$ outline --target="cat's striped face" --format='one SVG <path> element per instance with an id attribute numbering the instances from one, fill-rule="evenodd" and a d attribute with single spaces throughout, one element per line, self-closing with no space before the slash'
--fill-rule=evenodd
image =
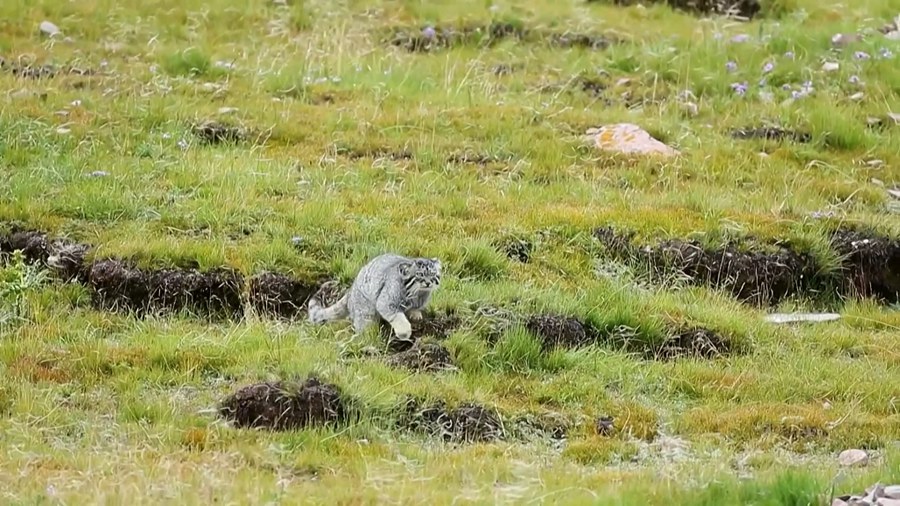
<path id="1" fill-rule="evenodd" d="M 409 264 L 405 265 L 401 272 L 407 278 L 406 285 L 409 290 L 433 290 L 440 285 L 441 275 L 441 262 L 437 259 L 418 258 Z"/>

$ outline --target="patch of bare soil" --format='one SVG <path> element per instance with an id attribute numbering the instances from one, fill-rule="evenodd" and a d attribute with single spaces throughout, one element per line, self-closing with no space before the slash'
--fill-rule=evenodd
<path id="1" fill-rule="evenodd" d="M 425 337 L 430 337 L 440 340 L 448 338 L 456 328 L 460 326 L 462 322 L 458 315 L 451 311 L 445 312 L 436 312 L 427 308 L 423 313 L 421 321 L 410 321 L 412 331 L 411 338 L 407 341 L 401 341 L 395 338 L 393 330 L 387 322 L 379 319 L 379 327 L 380 335 L 387 341 L 392 352 L 401 352 L 410 349 L 416 342 Z"/>
<path id="2" fill-rule="evenodd" d="M 799 143 L 809 143 L 812 139 L 811 133 L 777 127 L 749 127 L 732 130 L 731 133 L 732 138 L 744 140 L 756 139 L 760 139 L 776 141 L 787 140 Z"/>
<path id="3" fill-rule="evenodd" d="M 225 124 L 217 121 L 210 120 L 201 123 L 192 127 L 192 132 L 202 141 L 207 144 L 236 143 L 247 139 L 249 133 L 245 128 Z"/>
<path id="4" fill-rule="evenodd" d="M 415 157 L 412 152 L 406 149 L 395 149 L 387 147 L 358 147 L 354 148 L 346 147 L 339 147 L 336 154 L 345 156 L 352 160 L 356 160 L 368 158 L 377 159 L 387 159 L 395 161 L 406 160 L 411 160 Z"/>
<path id="5" fill-rule="evenodd" d="M 306 312 L 308 300 L 317 293 L 321 296 L 320 290 L 316 285 L 307 283 L 276 272 L 264 272 L 250 279 L 249 283 L 249 303 L 259 314 L 288 319 L 296 318 L 300 314 Z"/>
<path id="6" fill-rule="evenodd" d="M 809 254 L 797 252 L 784 245 L 774 245 L 770 251 L 738 249 L 735 245 L 729 244 L 720 249 L 708 249 L 696 241 L 686 241 L 679 239 L 664 240 L 655 246 L 648 245 L 637 247 L 632 244 L 630 238 L 621 236 L 609 228 L 600 228 L 594 234 L 613 256 L 637 262 L 664 276 L 673 273 L 686 277 L 691 283 L 707 285 L 728 291 L 740 300 L 761 305 L 776 304 L 786 297 L 811 288 L 818 270 L 814 260 Z"/>
<path id="7" fill-rule="evenodd" d="M 242 298 L 243 278 L 241 274 L 231 269 L 219 268 L 203 272 L 193 269 L 170 269 L 150 270 L 138 268 L 118 259 L 104 259 L 92 264 L 88 273 L 88 284 L 92 291 L 92 300 L 97 307 L 109 310 L 123 310 L 140 314 L 171 311 L 188 310 L 201 315 L 240 318 L 243 314 Z"/>
<path id="8" fill-rule="evenodd" d="M 340 422 L 346 419 L 347 413 L 340 388 L 332 384 L 324 383 L 317 378 L 311 376 L 301 385 L 285 382 L 268 382 L 246 386 L 224 399 L 220 404 L 218 411 L 222 418 L 241 428 L 257 428 L 283 431 L 301 429 L 306 427 L 327 425 Z"/>
<path id="9" fill-rule="evenodd" d="M 900 301 L 900 240 L 882 236 L 867 230 L 852 230 L 843 228 L 836 231 L 832 237 L 832 245 L 842 257 L 842 293 L 858 297 L 872 297 L 891 302 Z"/>
<path id="10" fill-rule="evenodd" d="M 386 360 L 388 364 L 394 367 L 405 368 L 413 371 L 430 372 L 434 372 L 449 369 L 453 367 L 452 359 L 448 350 L 439 343 L 431 342 L 417 341 L 412 347 L 404 351 L 389 356 Z"/>
<path id="11" fill-rule="evenodd" d="M 565 48 L 604 49 L 617 42 L 614 38 L 599 34 L 548 31 L 539 29 L 529 29 L 519 23 L 495 21 L 485 25 L 471 24 L 458 27 L 395 28 L 387 40 L 388 44 L 405 49 L 410 52 L 428 52 L 466 45 L 474 45 L 482 47 L 489 47 L 507 39 L 513 39 L 520 42 L 535 43 L 545 42 L 551 46 Z"/>
<path id="12" fill-rule="evenodd" d="M 495 441 L 504 438 L 504 431 L 503 424 L 499 415 L 495 410 L 475 403 L 465 403 L 453 408 L 447 408 L 445 401 L 439 401 L 423 406 L 421 401 L 414 399 L 408 399 L 400 408 L 402 413 L 398 421 L 402 427 L 413 431 L 426 433 L 433 437 L 437 437 L 449 442 L 463 442 L 467 443 Z"/>
<path id="13" fill-rule="evenodd" d="M 19 78 L 36 80 L 53 78 L 59 75 L 69 75 L 86 76 L 95 75 L 95 70 L 73 66 L 61 66 L 50 64 L 38 64 L 22 58 L 17 61 L 7 60 L 0 56 L 0 71 L 8 73 Z"/>
<path id="14" fill-rule="evenodd" d="M 79 243 L 62 238 L 51 239 L 46 233 L 34 230 L 15 228 L 8 235 L 0 236 L 0 259 L 18 250 L 22 252 L 23 256 L 27 262 L 49 266 L 61 277 L 66 280 L 77 280 L 85 283 L 87 272 L 85 258 L 91 247 L 87 244 Z"/>
<path id="15" fill-rule="evenodd" d="M 530 332 L 540 338 L 545 349 L 551 349 L 556 347 L 575 348 L 596 343 L 597 337 L 593 329 L 578 319 L 573 317 L 551 314 L 536 314 L 528 317 L 525 321 L 525 328 Z"/>
<path id="16" fill-rule="evenodd" d="M 712 359 L 730 354 L 732 350 L 731 342 L 726 337 L 708 329 L 700 328 L 689 328 L 679 331 L 668 339 L 656 350 L 652 352 L 652 358 L 658 360 L 671 360 L 683 357 L 692 357 L 708 359 Z"/>
<path id="17" fill-rule="evenodd" d="M 666 3 L 673 8 L 700 15 L 725 15 L 751 19 L 761 11 L 761 6 L 759 0 L 611 0 L 614 4 L 622 6 L 641 4 Z M 600 1 L 610 2 L 610 0 L 589 0 L 587 2 Z"/>

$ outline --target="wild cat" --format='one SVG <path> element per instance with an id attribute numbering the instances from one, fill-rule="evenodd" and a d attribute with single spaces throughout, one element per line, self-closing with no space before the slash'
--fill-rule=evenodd
<path id="1" fill-rule="evenodd" d="M 346 318 L 350 318 L 355 333 L 360 334 L 380 317 L 390 324 L 397 338 L 407 341 L 411 335 L 410 320 L 416 321 L 422 318 L 421 312 L 430 300 L 432 293 L 439 287 L 441 278 L 441 264 L 438 259 L 404 257 L 390 252 L 373 258 L 358 273 L 349 291 L 332 306 L 324 308 L 316 295 L 308 301 L 309 321 L 317 324 Z"/>

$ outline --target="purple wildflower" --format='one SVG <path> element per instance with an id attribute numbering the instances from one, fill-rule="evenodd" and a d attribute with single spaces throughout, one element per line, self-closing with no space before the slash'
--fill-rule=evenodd
<path id="1" fill-rule="evenodd" d="M 177 143 L 178 147 L 183 150 L 187 150 L 189 146 L 188 142 L 186 140 L 182 138 Z"/>
<path id="2" fill-rule="evenodd" d="M 773 71 L 774 69 L 774 63 L 770 62 L 767 62 L 763 67 L 763 73 L 769 73 Z"/>
<path id="3" fill-rule="evenodd" d="M 870 59 L 870 55 L 868 53 L 861 51 L 856 51 L 854 54 L 854 58 L 858 60 L 866 60 Z"/>
<path id="4" fill-rule="evenodd" d="M 886 59 L 890 59 L 894 56 L 892 52 L 887 48 L 880 48 L 879 53 L 880 57 Z"/>
<path id="5" fill-rule="evenodd" d="M 733 72 L 737 70 L 737 66 L 736 62 L 732 61 L 728 61 L 725 65 L 726 70 L 729 72 Z"/>
<path id="6" fill-rule="evenodd" d="M 791 85 L 786 83 L 781 86 L 782 90 L 787 91 L 791 89 Z"/>
<path id="7" fill-rule="evenodd" d="M 749 41 L 750 39 L 749 35 L 745 34 L 740 34 L 736 35 L 731 38 L 731 42 L 736 43 L 741 43 Z"/>
<path id="8" fill-rule="evenodd" d="M 731 88 L 735 93 L 741 96 L 745 95 L 748 89 L 748 86 L 746 82 L 741 83 L 732 83 Z"/>
<path id="9" fill-rule="evenodd" d="M 795 55 L 793 51 L 788 51 L 784 53 L 784 56 L 785 58 L 793 60 L 795 57 Z"/>
<path id="10" fill-rule="evenodd" d="M 434 39 L 436 36 L 436 30 L 431 26 L 427 26 L 422 30 L 422 34 L 425 38 L 430 39 Z"/>
<path id="11" fill-rule="evenodd" d="M 859 84 L 861 81 L 858 75 L 852 75 L 851 77 L 850 75 L 849 82 L 852 84 Z"/>
<path id="12" fill-rule="evenodd" d="M 758 82 L 758 86 L 760 87 L 764 87 L 767 86 L 767 80 L 764 78 Z"/>

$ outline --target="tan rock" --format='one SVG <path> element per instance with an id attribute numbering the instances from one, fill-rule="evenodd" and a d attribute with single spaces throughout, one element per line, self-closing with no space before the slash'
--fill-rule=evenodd
<path id="1" fill-rule="evenodd" d="M 840 453 L 838 457 L 839 464 L 844 467 L 862 467 L 867 465 L 869 459 L 868 455 L 865 451 L 858 449 L 849 449 Z"/>
<path id="2" fill-rule="evenodd" d="M 615 152 L 627 154 L 637 154 L 660 155 L 668 157 L 680 154 L 680 152 L 655 139 L 647 132 L 637 125 L 629 123 L 618 123 L 590 129 L 586 132 L 592 143 L 598 148 L 604 151 Z"/>

